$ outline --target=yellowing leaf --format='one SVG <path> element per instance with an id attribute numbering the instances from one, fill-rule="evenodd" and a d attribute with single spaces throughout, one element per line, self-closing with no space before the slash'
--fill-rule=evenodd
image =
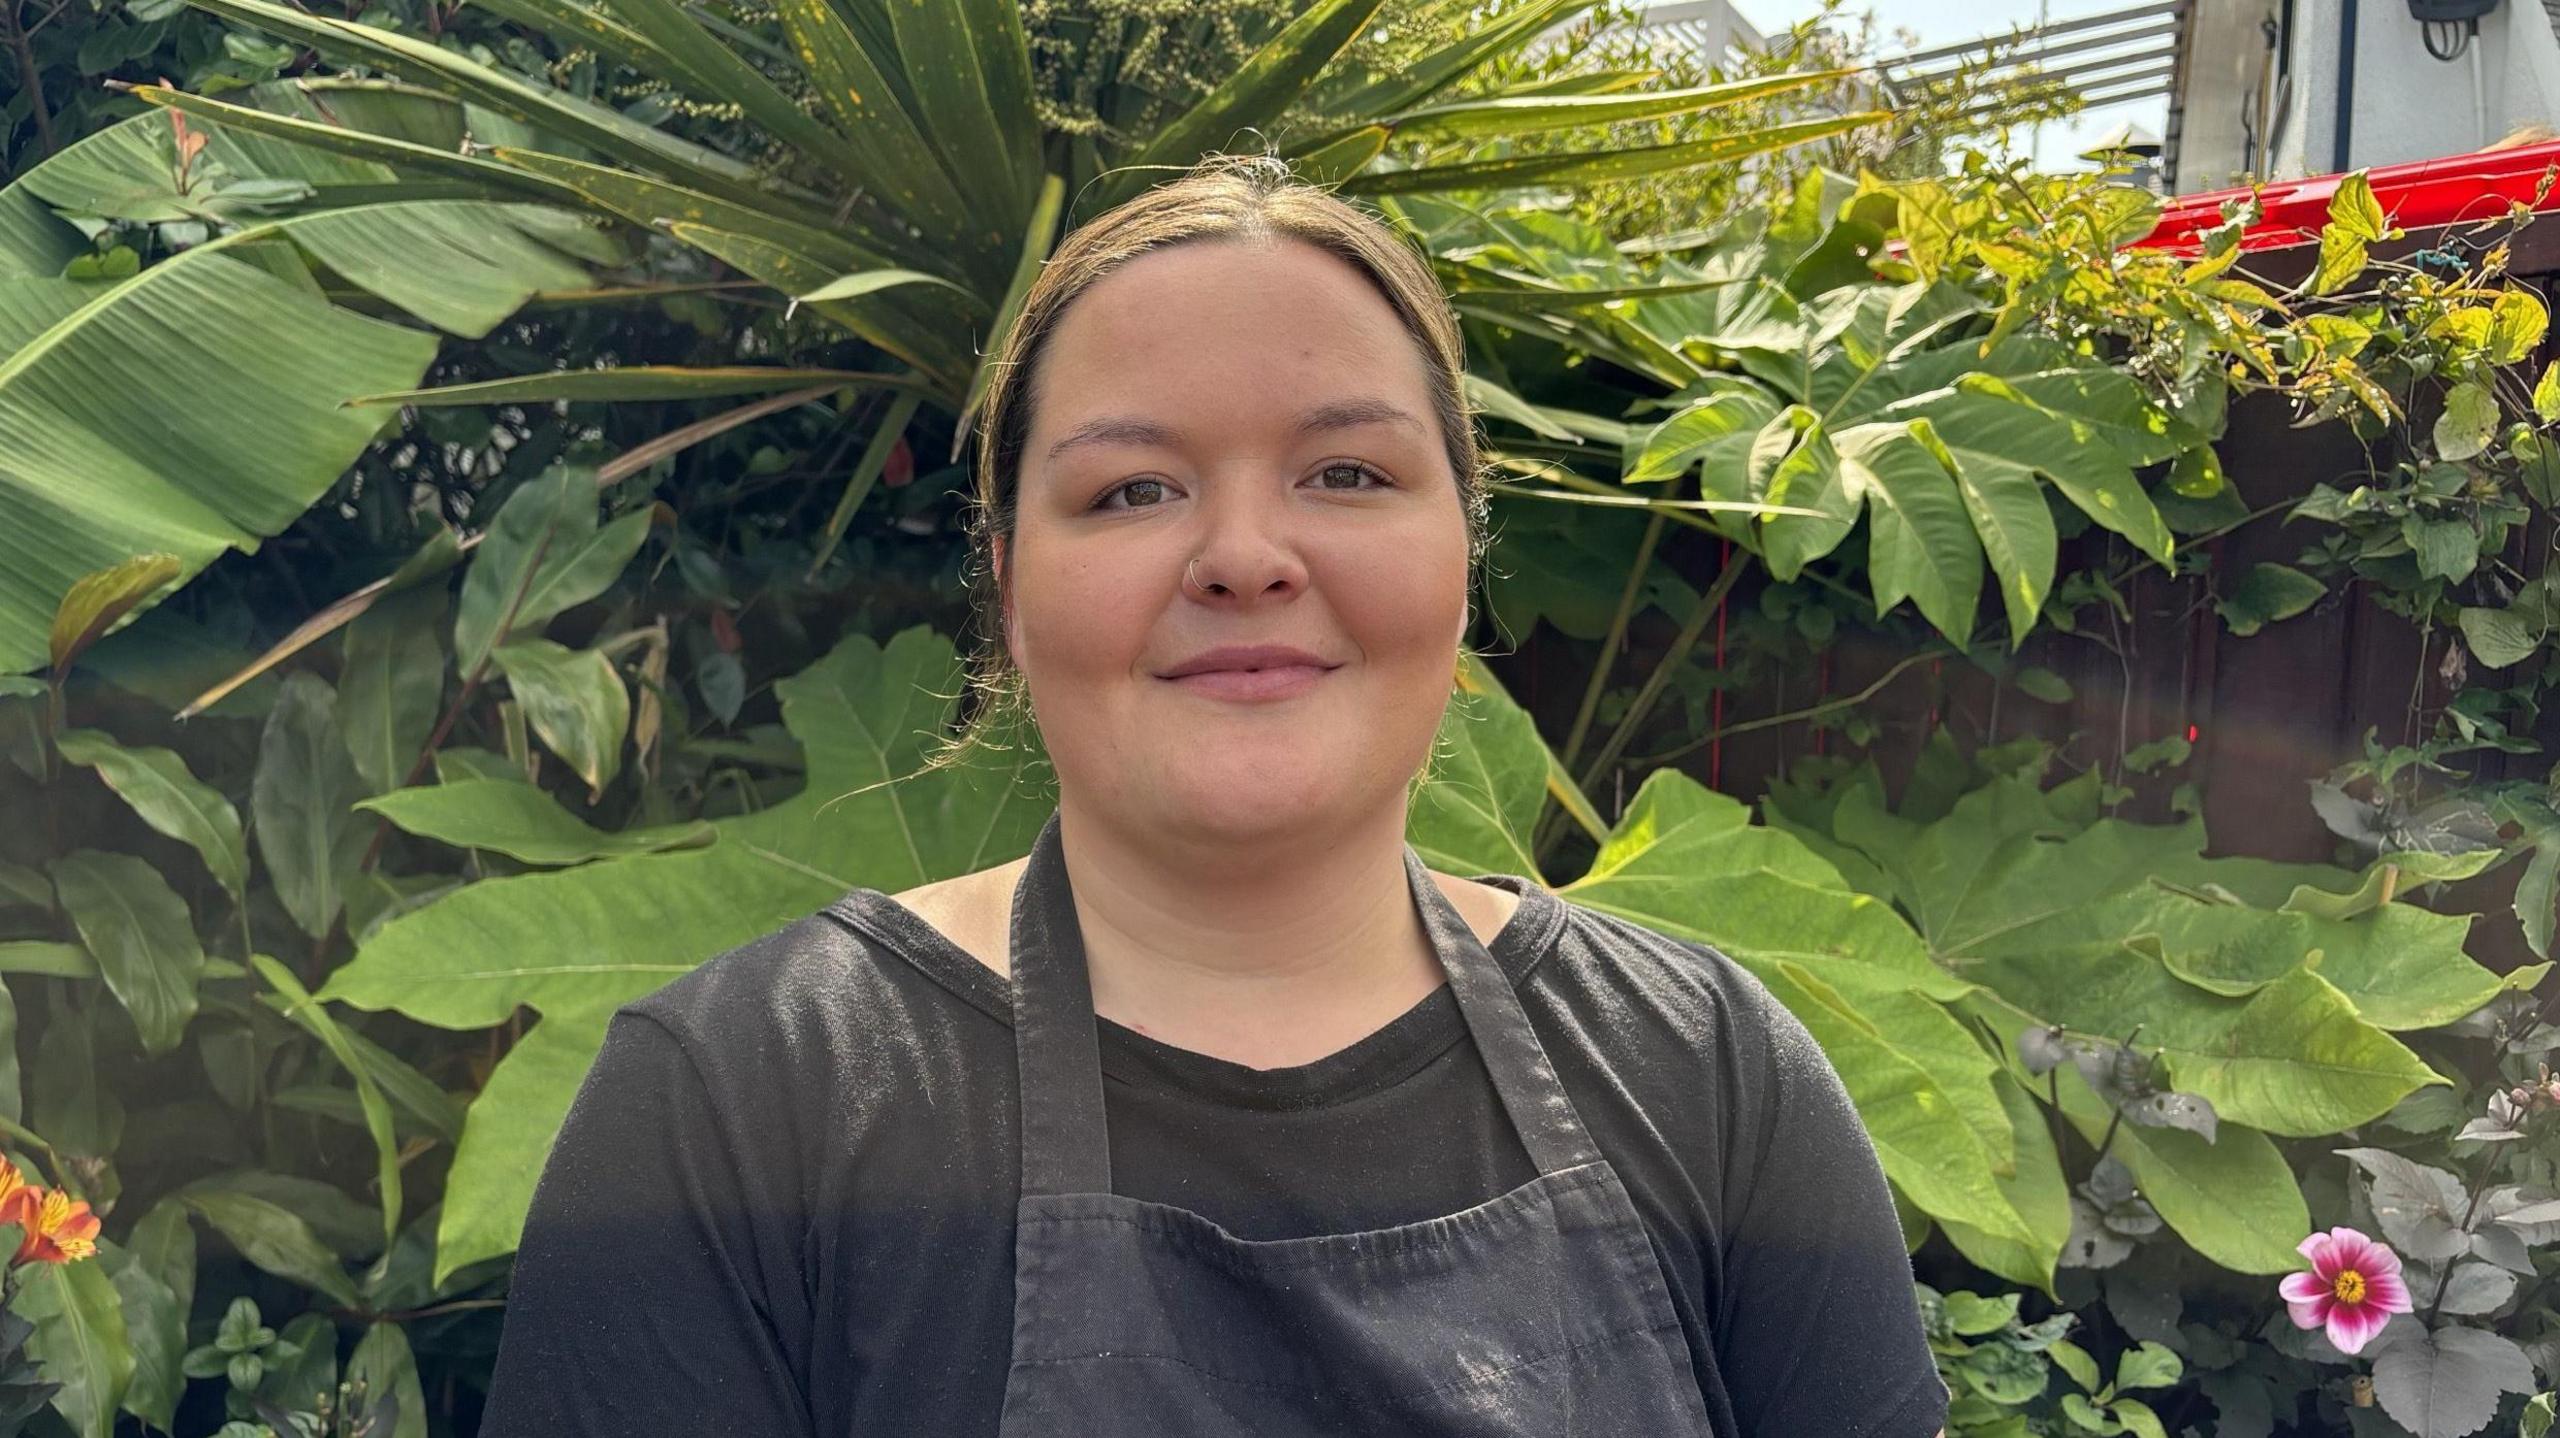
<path id="1" fill-rule="evenodd" d="M 2488 447 L 2498 420 L 2498 404 L 2486 386 L 2466 381 L 2448 393 L 2443 411 L 2436 420 L 2432 434 L 2439 457 L 2447 461 L 2458 461 L 2478 455 Z"/>
<path id="2" fill-rule="evenodd" d="M 2342 231 L 2360 241 L 2377 241 L 2386 237 L 2388 221 L 2363 170 L 2341 177 L 2328 208 L 2329 228 Z"/>
<path id="3" fill-rule="evenodd" d="M 177 576 L 183 567 L 177 555 L 150 552 L 81 577 L 70 588 L 57 607 L 50 633 L 49 662 L 59 674 L 77 655 Z"/>
<path id="4" fill-rule="evenodd" d="M 2500 295 L 2491 309 L 2491 322 L 2486 346 L 2490 360 L 2498 364 L 2513 364 L 2525 360 L 2540 342 L 2548 326 L 2549 314 L 2541 300 L 2527 289 L 2510 289 Z"/>
<path id="5" fill-rule="evenodd" d="M 2367 259 L 2365 242 L 2333 224 L 2322 232 L 2318 263 L 2306 289 L 2313 295 L 2328 295 L 2342 288 L 2364 269 Z"/>
<path id="6" fill-rule="evenodd" d="M 2487 349 L 2491 345 L 2494 317 L 2490 307 L 2473 305 L 2456 308 L 2439 317 L 2427 330 L 2430 336 L 2447 340 L 2459 350 L 2478 351 Z"/>

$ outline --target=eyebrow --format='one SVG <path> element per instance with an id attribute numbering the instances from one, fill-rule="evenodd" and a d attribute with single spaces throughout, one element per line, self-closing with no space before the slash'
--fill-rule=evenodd
<path id="1" fill-rule="evenodd" d="M 1046 462 L 1054 462 L 1069 450 L 1090 445 L 1120 444 L 1137 446 L 1180 447 L 1185 435 L 1178 429 L 1136 416 L 1105 416 L 1082 422 L 1047 450 Z M 1424 432 L 1423 422 L 1403 409 L 1380 399 L 1362 398 L 1322 403 L 1299 413 L 1292 427 L 1292 434 L 1302 436 L 1373 424 L 1400 424 Z"/>

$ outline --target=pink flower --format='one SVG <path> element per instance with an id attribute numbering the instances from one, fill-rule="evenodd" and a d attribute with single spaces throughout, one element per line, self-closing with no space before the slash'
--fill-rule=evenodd
<path id="1" fill-rule="evenodd" d="M 2402 1262 L 2390 1249 L 2353 1228 L 2339 1227 L 2306 1238 L 2297 1250 L 2312 1263 L 2313 1272 L 2288 1275 L 2279 1286 L 2295 1325 L 2306 1330 L 2326 1326 L 2328 1340 L 2343 1354 L 2354 1355 L 2385 1327 L 2391 1314 L 2413 1312 L 2414 1304 L 2401 1274 Z"/>

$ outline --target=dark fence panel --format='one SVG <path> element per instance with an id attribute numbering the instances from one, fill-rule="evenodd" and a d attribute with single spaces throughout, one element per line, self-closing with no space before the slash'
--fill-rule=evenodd
<path id="1" fill-rule="evenodd" d="M 2381 607 L 2362 585 L 2334 591 L 2312 610 L 2244 637 L 2230 633 L 2199 578 L 2177 579 L 2145 559 L 2121 588 L 2135 619 L 2126 627 L 2093 607 L 2082 612 L 2114 645 L 2040 629 L 2015 656 L 2016 664 L 2048 667 L 2071 682 L 2072 700 L 2056 706 L 2031 699 L 1958 660 L 1913 664 L 1866 703 L 1879 732 L 1867 749 L 1898 796 L 1929 733 L 1946 724 L 1965 748 L 2031 733 L 2056 741 L 2070 769 L 2099 766 L 2138 789 L 2125 817 L 2165 822 L 2174 785 L 2192 780 L 2202 795 L 2211 853 L 2303 862 L 2349 857 L 2311 807 L 2309 783 L 2361 754 L 2368 727 L 2385 746 L 2423 738 L 2455 688 L 2442 670 L 2460 633 L 2442 624 L 2429 633 Z M 2228 478 L 2252 509 L 2296 501 L 2322 481 L 2344 489 L 2391 456 L 2368 450 L 2340 423 L 2295 430 L 2283 402 L 2259 396 L 2235 405 L 2220 450 Z M 1906 656 L 1874 632 L 1844 627 L 1831 645 L 1723 702 L 1723 725 L 1788 712 L 1871 685 Z M 1727 736 L 1676 761 L 1684 771 L 1725 793 L 1756 803 L 1796 759 L 1844 743 L 1800 721 Z M 1580 698 L 1588 652 L 1556 654 L 1557 637 L 1541 628 L 1491 665 L 1552 736 L 1567 733 Z M 2429 907 L 2477 914 L 2473 954 L 2501 971 L 2532 961 L 2510 908 L 2521 861 L 2447 889 Z M 2281 509 L 2207 545 L 2211 572 L 2227 587 L 2256 562 L 2295 564 L 2326 530 L 2313 522 L 2284 522 Z M 2514 271 L 2548 293 L 2560 266 L 2560 221 L 2546 221 L 2518 238 Z M 2194 748 L 2186 766 L 2147 778 L 2120 775 L 2125 750 L 2174 733 L 2189 733 Z M 1700 588 L 1715 577 L 1721 542 L 1696 531 L 1674 529 L 1664 559 Z M 1616 682 L 1635 683 L 1662 654 L 1674 631 L 1657 613 L 1634 627 Z M 2129 547 L 2095 528 L 2064 543 L 2058 575 L 2093 566 L 2123 569 Z M 2483 780 L 2540 778 L 2552 758 L 2478 751 L 2450 761 Z M 2506 561 L 2527 575 L 2539 572 L 2556 538 L 2546 516 L 2513 535 Z M 2309 257 L 2282 251 L 2252 267 L 2271 286 L 2297 283 Z M 2547 750 L 2560 754 L 2560 715 L 2546 711 L 2534 734 Z M 2401 241 L 2396 250 L 2460 242 L 2440 230 Z M 1726 599 L 1729 613 L 1759 602 L 1749 580 Z M 1594 802 L 1614 816 L 1624 796 L 1598 792 Z M 1718 631 L 1711 625 L 1701 649 L 1712 656 Z"/>

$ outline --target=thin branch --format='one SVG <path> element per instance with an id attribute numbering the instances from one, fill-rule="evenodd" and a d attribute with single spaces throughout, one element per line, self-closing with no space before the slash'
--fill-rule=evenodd
<path id="1" fill-rule="evenodd" d="M 353 591 L 324 608 L 246 666 L 190 701 L 172 717 L 183 722 L 364 613 L 391 587 L 391 575 Z M 596 479 L 600 491 L 648 467 L 661 457 L 764 416 L 832 393 L 839 385 L 811 387 L 761 399 L 667 433 L 624 452 L 598 469 Z M 487 532 L 483 530 L 461 538 L 457 546 L 464 554 L 477 547 Z"/>
<path id="2" fill-rule="evenodd" d="M 1615 765 L 1676 671 L 1684 663 L 1734 585 L 1750 566 L 1751 551 L 1739 549 L 1734 557 L 1727 561 L 1661 660 L 1650 673 L 1610 737 L 1579 782 L 1586 793 Z"/>
<path id="3" fill-rule="evenodd" d="M 20 168 L 20 172 L 54 153 L 57 146 L 51 114 L 45 98 L 41 75 L 30 41 L 34 29 L 21 25 L 18 10 L 20 0 L 0 0 L 0 39 L 5 39 L 18 58 L 21 79 L 30 103 L 30 113 L 38 134 L 38 155 Z"/>
<path id="4" fill-rule="evenodd" d="M 1862 703 L 1874 696 L 1902 672 L 1923 660 L 1946 657 L 1957 652 L 1950 647 L 1934 646 L 1904 657 L 1862 690 L 1801 709 L 1762 717 L 1712 729 L 1670 750 L 1640 757 L 1636 762 L 1657 768 L 1722 738 L 1745 732 L 1797 722 Z"/>

